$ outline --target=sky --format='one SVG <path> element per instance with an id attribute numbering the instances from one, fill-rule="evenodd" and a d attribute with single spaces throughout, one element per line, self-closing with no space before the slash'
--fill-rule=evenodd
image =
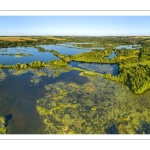
<path id="1" fill-rule="evenodd" d="M 23 36 L 34 35 L 42 35 L 63 36 L 150 36 L 150 16 L 0 16 L 0 36 L 19 36 L 19 35 Z"/>

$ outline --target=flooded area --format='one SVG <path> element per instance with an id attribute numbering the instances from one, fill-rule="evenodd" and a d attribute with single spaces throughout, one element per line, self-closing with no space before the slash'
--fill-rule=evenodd
<path id="1" fill-rule="evenodd" d="M 135 45 L 120 45 L 115 48 L 118 49 L 128 49 L 126 50 L 131 49 L 140 49 L 141 47 L 142 46 L 137 44 Z"/>
<path id="2" fill-rule="evenodd" d="M 73 67 L 77 67 L 91 71 L 93 71 L 105 74 L 108 73 L 113 74 L 111 75 L 117 76 L 118 74 L 118 64 L 106 64 L 92 63 L 75 62 L 73 62 L 73 61 L 68 64 L 71 65 Z"/>
<path id="3" fill-rule="evenodd" d="M 109 64 L 87 63 L 75 62 L 71 61 L 66 68 L 57 68 L 49 67 L 33 69 L 0 69 L 0 112 L 1 116 L 12 115 L 12 118 L 8 121 L 7 130 L 7 134 L 119 134 L 117 133 L 126 134 L 131 134 L 135 133 L 139 134 L 146 133 L 150 133 L 150 111 L 150 90 L 146 90 L 144 93 L 137 95 L 130 90 L 126 85 L 100 77 L 92 76 L 80 76 L 80 71 L 71 70 L 71 67 L 76 67 L 105 74 L 109 73 L 115 76 L 119 75 L 118 68 L 118 64 Z M 12 64 L 28 62 L 27 63 L 39 60 L 44 61 L 48 61 L 56 59 L 60 59 L 49 52 L 39 52 L 37 48 L 29 47 L 18 47 L 14 48 L 0 49 L 0 64 Z M 91 51 L 90 50 L 80 49 L 74 47 L 72 48 L 67 47 L 61 44 L 62 45 L 39 45 L 47 50 L 53 49 L 62 54 L 73 55 Z M 19 53 L 28 54 L 32 54 L 32 56 L 15 57 L 15 55 L 10 56 L 1 54 L 15 54 Z M 108 59 L 113 58 L 115 55 L 114 51 Z M 124 48 L 120 46 L 119 48 Z"/>

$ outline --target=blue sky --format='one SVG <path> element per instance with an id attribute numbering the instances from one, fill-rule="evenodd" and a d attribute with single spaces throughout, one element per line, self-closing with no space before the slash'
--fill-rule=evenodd
<path id="1" fill-rule="evenodd" d="M 0 16 L 0 36 L 4 36 L 33 35 L 65 35 L 70 36 L 68 35 L 87 36 L 150 36 L 150 16 Z"/>

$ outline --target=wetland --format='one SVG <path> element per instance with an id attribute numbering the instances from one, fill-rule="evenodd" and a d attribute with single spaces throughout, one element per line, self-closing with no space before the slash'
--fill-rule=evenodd
<path id="1" fill-rule="evenodd" d="M 150 37 L 107 37 L 57 36 L 52 37 L 48 36 L 38 36 L 34 37 L 0 37 L 0 124 L 0 133 L 3 134 L 149 134 L 150 132 L 150 46 Z"/>

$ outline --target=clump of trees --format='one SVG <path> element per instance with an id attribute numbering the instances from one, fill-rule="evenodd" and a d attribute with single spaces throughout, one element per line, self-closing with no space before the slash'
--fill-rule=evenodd
<path id="1" fill-rule="evenodd" d="M 14 65 L 6 65 L 0 64 L 0 68 L 3 69 L 3 68 L 12 69 L 18 68 L 19 69 L 34 68 L 47 67 L 45 66 L 55 65 L 56 67 L 59 66 L 65 66 L 69 65 L 65 62 L 61 60 L 55 60 L 47 62 L 43 62 L 39 60 L 37 61 L 32 62 L 30 63 L 26 63 L 26 62 L 23 64 L 18 63 Z"/>

